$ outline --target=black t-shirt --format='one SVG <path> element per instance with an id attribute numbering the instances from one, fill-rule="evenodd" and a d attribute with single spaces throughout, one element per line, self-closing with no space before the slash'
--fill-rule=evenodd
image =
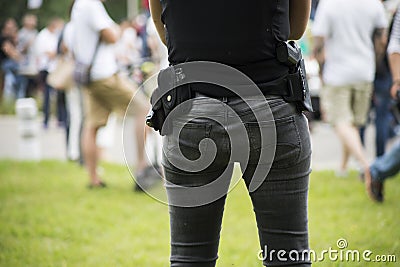
<path id="1" fill-rule="evenodd" d="M 229 65 L 243 72 L 251 78 L 255 83 L 260 84 L 268 82 L 284 76 L 288 73 L 288 68 L 276 60 L 275 48 L 278 41 L 287 41 L 290 32 L 289 17 L 289 0 L 231 0 L 227 1 L 217 0 L 161 0 L 162 6 L 162 20 L 166 27 L 166 36 L 170 63 L 175 64 L 192 61 L 213 61 Z"/>

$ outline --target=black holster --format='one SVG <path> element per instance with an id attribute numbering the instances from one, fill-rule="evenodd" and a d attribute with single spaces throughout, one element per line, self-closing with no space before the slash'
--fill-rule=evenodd
<path id="1" fill-rule="evenodd" d="M 304 59 L 301 59 L 293 70 L 294 71 L 290 71 L 287 77 L 288 79 L 288 91 L 289 95 L 283 98 L 288 102 L 294 102 L 300 111 L 306 111 L 313 112 L 313 109 L 311 100 L 311 96 L 309 90 L 305 67 L 304 63 Z"/>
<path id="2" fill-rule="evenodd" d="M 182 82 L 185 77 L 181 68 L 175 68 L 171 66 L 159 72 L 158 79 L 158 86 L 152 94 L 150 101 L 152 106 L 150 111 L 146 118 L 146 124 L 150 127 L 154 128 L 154 130 L 159 131 L 162 136 L 170 134 L 172 130 L 173 117 L 167 119 L 168 115 L 177 107 L 184 102 L 192 98 L 193 96 L 190 84 L 185 84 Z M 191 107 L 191 103 L 190 101 L 184 104 L 179 111 L 179 113 L 186 113 L 190 111 Z"/>
<path id="3" fill-rule="evenodd" d="M 302 54 L 300 49 L 295 42 L 291 41 L 289 42 L 280 42 L 277 46 L 276 50 L 277 56 L 278 61 L 288 66 L 289 68 L 289 73 L 287 77 L 288 81 L 287 87 L 288 91 L 288 95 L 284 97 L 285 101 L 290 102 L 294 102 L 300 111 L 308 111 L 313 112 L 310 93 L 309 90 L 304 61 Z"/>

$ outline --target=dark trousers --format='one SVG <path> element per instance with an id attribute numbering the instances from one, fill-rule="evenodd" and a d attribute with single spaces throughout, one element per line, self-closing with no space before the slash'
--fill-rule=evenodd
<path id="1" fill-rule="evenodd" d="M 376 138 L 376 156 L 378 157 L 384 155 L 385 151 L 386 144 L 390 137 L 391 123 L 393 119 L 390 109 L 391 107 L 391 102 L 390 89 L 392 84 L 392 80 L 391 75 L 387 75 L 387 76 L 374 79 L 374 92 L 373 105 L 375 109 L 376 117 L 375 116 Z"/>
<path id="2" fill-rule="evenodd" d="M 48 123 L 50 118 L 51 108 L 51 95 L 54 94 L 55 89 L 50 86 L 47 82 L 47 77 L 49 73 L 46 71 L 40 71 L 39 76 L 40 85 L 41 85 L 43 89 L 44 101 L 43 99 L 44 126 L 48 128 Z M 67 122 L 67 115 L 66 108 L 65 93 L 62 91 L 56 91 L 57 119 L 60 125 L 65 126 Z"/>
<path id="3" fill-rule="evenodd" d="M 264 250 L 264 265 L 273 266 L 311 266 L 307 256 L 296 260 L 288 259 L 289 252 L 295 251 L 301 255 L 308 250 L 307 202 L 311 152 L 308 125 L 305 116 L 297 111 L 295 106 L 284 101 L 279 96 L 266 97 L 272 114 L 268 114 L 265 100 L 250 97 L 246 103 L 238 98 L 231 98 L 219 101 L 199 95 L 194 100 L 191 112 L 174 116 L 173 123 L 173 133 L 165 137 L 163 145 L 163 157 L 170 214 L 171 240 L 171 267 L 190 267 L 194 266 L 211 267 L 216 265 L 222 219 L 226 195 L 231 181 L 234 162 L 239 162 L 243 173 L 243 177 L 250 194 L 256 217 L 261 250 Z M 272 250 L 286 250 L 287 261 L 283 262 L 277 258 L 276 253 L 271 255 Z M 256 250 L 253 258 L 257 258 Z"/>
<path id="4" fill-rule="evenodd" d="M 46 80 L 48 75 L 48 72 L 43 70 L 44 71 L 40 71 L 39 76 L 39 80 L 41 88 L 42 86 L 43 92 L 43 109 L 44 119 L 43 123 L 45 127 L 48 127 L 48 122 L 50 117 L 51 103 L 51 94 L 53 93 L 54 89 L 50 86 L 48 85 Z"/>

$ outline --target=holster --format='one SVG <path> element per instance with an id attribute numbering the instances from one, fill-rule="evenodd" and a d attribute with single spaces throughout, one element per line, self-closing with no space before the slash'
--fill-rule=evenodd
<path id="1" fill-rule="evenodd" d="M 279 42 L 276 48 L 277 60 L 283 64 L 289 67 L 288 82 L 287 87 L 288 91 L 288 95 L 284 96 L 284 99 L 288 102 L 294 102 L 299 110 L 300 111 L 308 111 L 313 112 L 310 93 L 309 90 L 304 61 L 301 50 L 298 46 L 293 40 L 288 42 Z"/>
<path id="2" fill-rule="evenodd" d="M 288 102 L 294 102 L 296 105 L 299 111 L 306 111 L 313 112 L 311 97 L 309 89 L 308 84 L 304 62 L 304 59 L 301 59 L 298 63 L 289 73 L 287 77 L 288 81 L 287 87 L 288 91 L 288 95 L 283 98 Z"/>
<path id="3" fill-rule="evenodd" d="M 192 91 L 189 84 L 184 84 L 184 75 L 181 68 L 175 69 L 173 65 L 160 71 L 158 77 L 158 86 L 152 94 L 150 100 L 152 106 L 150 111 L 146 118 L 146 124 L 150 127 L 154 128 L 154 130 L 159 131 L 162 136 L 170 134 L 172 130 L 173 117 L 167 118 L 171 112 L 182 103 L 192 98 Z M 191 107 L 191 103 L 190 101 L 180 108 L 179 113 L 186 113 L 190 111 Z"/>

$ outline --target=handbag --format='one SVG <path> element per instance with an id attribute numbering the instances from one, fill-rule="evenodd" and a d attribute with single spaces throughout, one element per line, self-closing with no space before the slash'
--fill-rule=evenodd
<path id="1" fill-rule="evenodd" d="M 88 85 L 91 81 L 91 70 L 98 51 L 100 43 L 100 38 L 99 38 L 92 58 L 90 64 L 88 65 L 77 60 L 75 60 L 75 65 L 73 73 L 73 77 L 76 84 L 83 86 Z"/>
<path id="2" fill-rule="evenodd" d="M 52 72 L 51 71 L 47 77 L 47 83 L 52 87 L 58 90 L 67 90 L 73 87 L 75 83 L 73 77 L 73 75 L 75 64 L 73 59 L 69 57 L 63 56 L 59 56 L 56 63 L 56 67 Z"/>

